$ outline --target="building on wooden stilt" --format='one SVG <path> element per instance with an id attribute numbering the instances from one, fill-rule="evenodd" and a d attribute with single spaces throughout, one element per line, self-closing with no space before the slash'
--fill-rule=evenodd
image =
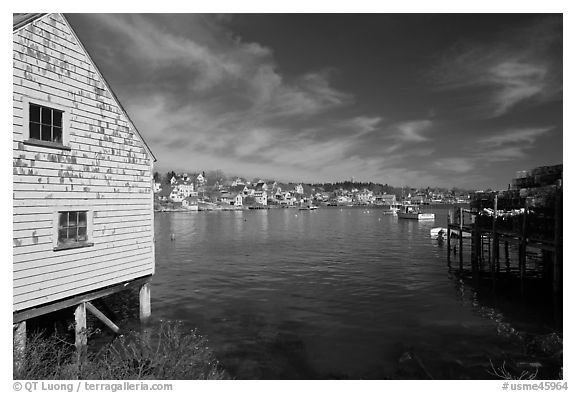
<path id="1" fill-rule="evenodd" d="M 13 318 L 16 348 L 25 347 L 26 320 L 69 307 L 75 307 L 76 343 L 79 349 L 86 345 L 86 311 L 91 312 L 114 331 L 119 328 L 90 302 L 130 287 L 140 287 L 141 317 L 145 321 L 150 315 L 150 280 L 155 271 L 152 174 L 155 158 L 126 112 L 63 14 L 14 14 L 13 21 Z"/>

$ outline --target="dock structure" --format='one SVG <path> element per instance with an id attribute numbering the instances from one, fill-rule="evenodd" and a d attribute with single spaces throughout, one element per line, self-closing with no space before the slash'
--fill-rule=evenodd
<path id="1" fill-rule="evenodd" d="M 86 311 L 90 312 L 116 333 L 120 330 L 117 325 L 91 303 L 114 293 L 134 287 L 140 289 L 140 317 L 145 322 L 150 316 L 150 280 L 155 271 L 152 179 L 154 156 L 64 15 L 60 14 L 14 14 L 13 21 L 13 310 L 14 344 L 17 353 L 22 353 L 26 345 L 26 321 L 39 316 L 70 308 L 76 323 L 76 344 L 80 357 L 86 346 Z"/>
<path id="2" fill-rule="evenodd" d="M 482 193 L 478 193 L 473 197 L 469 208 L 458 207 L 450 211 L 447 218 L 448 242 L 447 258 L 448 264 L 452 269 L 452 258 L 456 256 L 452 243 L 458 241 L 458 269 L 462 271 L 469 269 L 474 280 L 488 277 L 492 282 L 492 288 L 496 288 L 498 280 L 504 275 L 509 278 L 513 273 L 517 276 L 520 286 L 519 290 L 522 295 L 526 293 L 528 275 L 544 282 L 554 296 L 559 297 L 562 292 L 562 240 L 563 236 L 562 221 L 562 165 L 536 168 L 530 172 L 523 172 L 515 179 L 512 187 L 505 191 Z M 539 255 L 539 262 L 528 264 L 528 250 Z M 465 263 L 464 252 L 468 247 L 471 263 Z M 515 256 L 516 261 L 511 260 Z"/>

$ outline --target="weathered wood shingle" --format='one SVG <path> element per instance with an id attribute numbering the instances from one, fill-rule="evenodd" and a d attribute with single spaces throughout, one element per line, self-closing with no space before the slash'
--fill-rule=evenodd
<path id="1" fill-rule="evenodd" d="M 63 16 L 59 14 L 37 15 L 33 17 L 15 17 L 13 40 L 13 257 L 14 312 L 153 273 L 154 268 L 152 168 L 154 157 L 125 111 Z M 65 107 L 69 110 L 69 151 L 25 144 L 27 99 L 35 99 Z M 53 245 L 54 212 L 62 206 L 93 210 L 92 247 L 55 251 Z"/>

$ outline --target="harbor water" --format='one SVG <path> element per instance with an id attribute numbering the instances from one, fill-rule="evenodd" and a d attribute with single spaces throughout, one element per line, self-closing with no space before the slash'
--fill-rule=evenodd
<path id="1" fill-rule="evenodd" d="M 522 359 L 527 356 L 521 337 L 554 333 L 547 314 L 518 301 L 484 296 L 447 268 L 446 245 L 430 239 L 430 228 L 446 225 L 447 209 L 431 209 L 437 219 L 429 221 L 403 220 L 372 207 L 343 208 L 334 207 L 308 211 L 285 209 L 180 213 L 157 213 L 155 220 L 156 272 L 152 284 L 152 315 L 154 320 L 176 320 L 206 336 L 218 359 L 231 376 L 239 379 L 384 378 L 496 378 L 489 373 L 491 366 L 508 359 Z"/>

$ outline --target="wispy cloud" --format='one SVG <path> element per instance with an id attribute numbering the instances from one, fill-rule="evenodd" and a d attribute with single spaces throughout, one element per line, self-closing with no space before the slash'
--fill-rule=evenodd
<path id="1" fill-rule="evenodd" d="M 508 147 L 495 149 L 486 149 L 477 153 L 476 158 L 484 162 L 484 165 L 493 163 L 498 162 L 502 162 L 521 159 L 526 157 L 527 154 L 526 151 L 529 147 L 525 146 L 512 146 Z"/>
<path id="2" fill-rule="evenodd" d="M 468 157 L 452 157 L 450 158 L 444 158 L 438 159 L 433 162 L 433 165 L 437 168 L 443 171 L 458 173 L 466 173 L 472 171 L 476 166 L 473 159 Z"/>
<path id="3" fill-rule="evenodd" d="M 417 121 L 411 121 L 399 123 L 395 127 L 399 133 L 395 134 L 397 139 L 404 142 L 424 142 L 430 139 L 422 134 L 429 129 L 432 124 L 432 120 L 419 120 Z"/>
<path id="4" fill-rule="evenodd" d="M 330 82 L 333 71 L 329 68 L 306 72 L 288 79 L 279 72 L 270 49 L 255 42 L 246 42 L 225 28 L 226 18 L 188 15 L 186 19 L 171 18 L 171 24 L 186 23 L 180 26 L 164 26 L 157 20 L 141 15 L 109 15 L 95 14 L 90 16 L 98 21 L 125 49 L 129 63 L 140 64 L 133 70 L 120 70 L 126 78 L 134 77 L 137 82 L 128 85 L 130 111 L 135 114 L 143 134 L 153 141 L 159 140 L 161 147 L 171 151 L 166 160 L 171 161 L 176 150 L 183 149 L 215 154 L 224 157 L 250 160 L 250 155 L 276 150 L 275 161 L 284 156 L 278 150 L 283 148 L 289 150 L 294 138 L 299 138 L 317 154 L 330 155 L 337 159 L 337 152 L 344 149 L 345 140 L 340 141 L 337 149 L 321 139 L 326 135 L 331 135 L 335 127 L 341 135 L 355 136 L 369 132 L 381 121 L 378 117 L 360 116 L 342 119 L 337 116 L 326 124 L 307 133 L 298 128 L 298 122 L 304 119 L 312 120 L 316 116 L 354 102 L 352 96 L 333 87 Z M 194 34 L 186 35 L 179 32 L 190 28 L 187 24 L 194 24 Z M 110 56 L 108 62 L 115 63 L 114 57 Z"/>
<path id="5" fill-rule="evenodd" d="M 187 16 L 185 23 L 196 24 L 193 36 L 185 36 L 174 33 L 175 29 L 168 28 L 141 15 L 113 15 L 95 14 L 91 16 L 112 31 L 116 38 L 123 41 L 122 49 L 127 51 L 133 63 L 139 63 L 140 67 L 125 70 L 127 78 L 132 73 L 140 73 L 139 78 L 148 82 L 137 86 L 141 95 L 146 96 L 152 91 L 166 95 L 181 105 L 199 100 L 213 100 L 224 106 L 229 105 L 248 108 L 255 114 L 277 116 L 310 115 L 349 103 L 352 99 L 351 95 L 334 89 L 330 84 L 331 72 L 327 69 L 308 72 L 289 82 L 278 72 L 270 49 L 254 42 L 245 42 L 217 23 L 222 19 L 208 16 Z M 171 22 L 177 25 L 179 20 L 175 18 Z M 224 91 L 227 97 L 222 99 Z"/>
<path id="6" fill-rule="evenodd" d="M 506 144 L 526 145 L 526 144 L 530 145 L 534 144 L 537 138 L 551 131 L 554 127 L 541 127 L 537 128 L 531 128 L 509 129 L 487 137 L 480 139 L 479 143 L 494 146 L 500 146 Z"/>
<path id="7" fill-rule="evenodd" d="M 497 91 L 494 96 L 495 110 L 494 114 L 498 116 L 508 112 L 515 105 L 525 100 L 544 94 L 548 87 L 546 79 L 549 67 L 545 64 L 537 64 L 519 60 L 503 60 L 487 71 L 486 77 L 488 81 L 498 86 Z"/>
<path id="8" fill-rule="evenodd" d="M 502 116 L 524 103 L 553 98 L 562 88 L 556 77 L 558 64 L 545 54 L 545 44 L 558 41 L 555 22 L 541 28 L 534 43 L 516 45 L 517 39 L 508 37 L 488 43 L 464 42 L 446 55 L 435 74 L 438 90 L 411 79 L 389 93 L 387 89 L 362 87 L 355 73 L 359 68 L 346 63 L 328 64 L 307 68 L 304 60 L 294 64 L 277 64 L 276 49 L 239 36 L 230 28 L 235 23 L 229 16 L 207 15 L 110 15 L 92 14 L 82 17 L 98 23 L 92 40 L 100 55 L 97 60 L 112 76 L 112 85 L 159 159 L 159 168 L 179 170 L 221 169 L 230 173 L 303 181 L 339 180 L 350 177 L 398 184 L 452 184 L 453 179 L 475 178 L 474 172 L 486 162 L 501 162 L 523 159 L 551 129 L 546 127 L 503 128 L 496 134 L 468 131 L 469 119 L 463 116 L 451 124 L 441 105 L 448 106 L 456 112 L 461 102 L 452 95 L 459 94 L 487 116 Z M 427 100 L 439 92 L 444 95 L 438 102 Z M 462 151 L 452 148 L 462 140 Z M 533 124 L 528 119 L 521 124 Z"/>
<path id="9" fill-rule="evenodd" d="M 468 100 L 474 102 L 478 113 L 491 117 L 497 117 L 505 114 L 521 103 L 530 101 L 541 102 L 556 98 L 562 89 L 561 70 L 562 65 L 557 56 L 550 55 L 551 50 L 557 50 L 562 41 L 562 18 L 557 16 L 553 16 L 521 29 L 511 29 L 496 44 L 467 41 L 461 41 L 445 54 L 433 72 L 433 78 L 440 87 L 450 90 L 459 90 L 469 95 Z"/>
<path id="10" fill-rule="evenodd" d="M 479 139 L 478 144 L 479 149 L 478 156 L 482 159 L 494 162 L 500 162 L 521 159 L 527 156 L 527 151 L 534 147 L 537 140 L 554 129 L 554 127 L 538 127 L 536 128 L 519 128 L 507 129 L 493 135 L 485 137 Z"/>
<path id="11" fill-rule="evenodd" d="M 377 116 L 358 116 L 341 122 L 341 125 L 349 130 L 356 136 L 361 136 L 369 134 L 379 129 L 382 123 L 383 119 Z"/>
<path id="12" fill-rule="evenodd" d="M 447 173 L 462 174 L 468 174 L 494 164 L 523 159 L 527 157 L 530 151 L 535 145 L 538 139 L 552 131 L 555 127 L 538 127 L 534 128 L 517 128 L 500 130 L 499 132 L 492 135 L 477 138 L 472 148 L 463 147 L 460 153 L 466 153 L 468 156 L 445 157 L 434 160 L 432 165 L 437 169 Z"/>

